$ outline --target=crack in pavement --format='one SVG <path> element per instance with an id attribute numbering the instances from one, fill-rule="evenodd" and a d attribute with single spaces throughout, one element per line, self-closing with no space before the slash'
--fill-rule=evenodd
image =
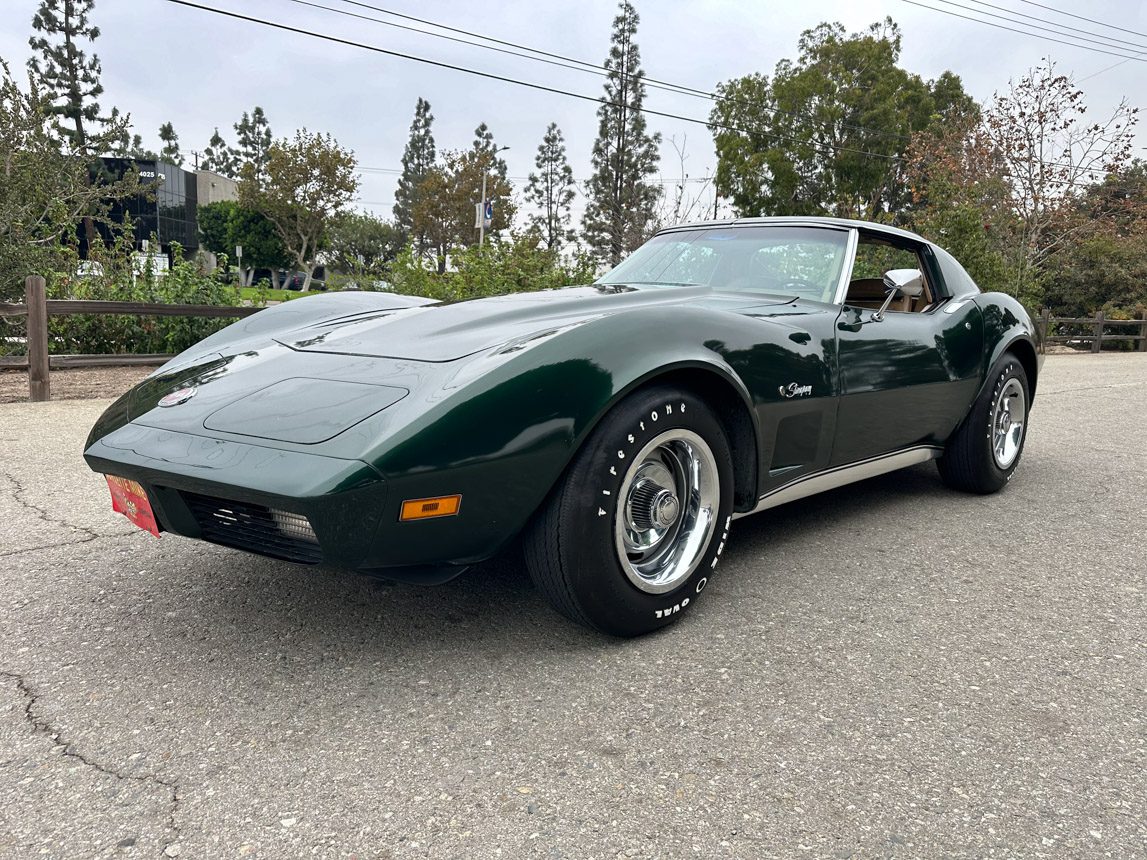
<path id="1" fill-rule="evenodd" d="M 85 537 L 79 540 L 40 545 L 2 552 L 0 552 L 0 558 L 5 558 L 26 553 L 77 545 L 88 543 L 101 538 L 108 538 L 114 536 L 102 536 L 98 535 L 94 537 Z"/>
<path id="2" fill-rule="evenodd" d="M 46 720 L 37 716 L 36 711 L 39 696 L 20 673 L 0 669 L 0 676 L 13 681 L 24 700 L 24 720 L 31 727 L 32 735 L 41 735 L 48 738 L 53 748 L 66 758 L 71 758 L 100 773 L 124 781 L 130 781 L 161 786 L 170 794 L 169 809 L 166 821 L 166 829 L 172 834 L 172 838 L 166 840 L 161 848 L 161 855 L 169 857 L 177 856 L 182 852 L 179 844 L 180 828 L 176 819 L 181 801 L 180 789 L 177 781 L 154 773 L 136 774 L 124 773 L 112 766 L 101 763 L 76 750 L 72 742 L 66 739 Z"/>
<path id="3" fill-rule="evenodd" d="M 23 497 L 27 490 L 20 480 L 11 474 L 6 472 L 2 474 L 13 487 L 12 498 L 21 506 L 35 513 L 39 519 L 50 524 L 70 528 L 88 536 L 86 540 L 93 540 L 101 536 L 92 529 L 74 524 L 62 519 L 51 516 L 47 510 L 32 503 Z"/>
<path id="4" fill-rule="evenodd" d="M 1042 389 L 1037 390 L 1037 395 L 1043 397 L 1055 396 L 1061 394 L 1077 392 L 1094 392 L 1127 387 L 1139 387 L 1145 383 L 1137 382 L 1113 383 L 1103 385 L 1087 386 L 1083 386 L 1046 391 Z"/>

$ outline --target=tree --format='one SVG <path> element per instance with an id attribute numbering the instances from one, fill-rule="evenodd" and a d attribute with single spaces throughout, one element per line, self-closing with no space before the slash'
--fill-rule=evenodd
<path id="1" fill-rule="evenodd" d="M 499 156 L 499 148 L 496 144 L 492 133 L 484 121 L 475 130 L 475 139 L 472 145 L 472 151 L 476 153 L 486 153 L 489 157 L 487 163 L 491 165 L 490 169 L 494 172 L 503 180 L 507 179 L 508 168 L 505 160 Z"/>
<path id="2" fill-rule="evenodd" d="M 556 250 L 574 237 L 570 228 L 570 208 L 575 195 L 573 173 L 567 159 L 563 135 L 555 123 L 550 123 L 536 154 L 535 163 L 538 173 L 530 173 L 525 193 L 525 200 L 539 209 L 529 220 L 530 225 L 538 230 L 548 249 Z"/>
<path id="3" fill-rule="evenodd" d="M 639 18 L 630 0 L 622 0 L 618 16 L 614 19 L 611 49 L 605 64 L 607 74 L 604 97 L 598 110 L 599 130 L 592 152 L 593 173 L 587 185 L 588 206 L 582 221 L 586 243 L 603 259 L 614 265 L 646 240 L 661 188 L 648 181 L 658 167 L 660 134 L 648 135 L 642 109 L 645 91 L 638 47 L 634 41 Z"/>
<path id="4" fill-rule="evenodd" d="M 709 119 L 718 155 L 716 193 L 732 199 L 735 211 L 742 215 L 800 214 L 857 217 L 872 220 L 891 220 L 911 200 L 900 159 L 914 132 L 943 121 L 948 114 L 974 109 L 958 77 L 947 71 L 931 83 L 900 68 L 901 33 L 893 21 L 888 18 L 850 36 L 841 24 L 823 23 L 801 34 L 798 60 L 781 59 L 770 79 L 759 72 L 721 84 Z"/>
<path id="5" fill-rule="evenodd" d="M 204 149 L 201 165 L 203 169 L 207 169 L 231 178 L 237 178 L 240 165 L 232 150 L 227 145 L 216 126 L 208 145 Z"/>
<path id="6" fill-rule="evenodd" d="M 1012 207 L 1019 221 L 1017 266 L 1020 283 L 1037 282 L 1049 259 L 1079 236 L 1090 232 L 1096 220 L 1095 213 L 1082 218 L 1073 202 L 1085 189 L 1109 174 L 1118 174 L 1132 159 L 1137 110 L 1123 101 L 1103 120 L 1088 123 L 1083 94 L 1068 77 L 1057 73 L 1054 63 L 1046 60 L 993 98 L 985 111 L 982 132 L 1003 163 L 1009 181 Z"/>
<path id="7" fill-rule="evenodd" d="M 244 286 L 250 286 L 254 269 L 265 268 L 277 271 L 291 266 L 292 261 L 274 224 L 260 212 L 243 206 L 235 201 L 222 201 L 198 206 L 197 217 L 203 247 L 212 252 L 233 259 L 236 245 L 243 247 L 241 279 Z"/>
<path id="8" fill-rule="evenodd" d="M 33 29 L 39 34 L 28 38 L 33 55 L 28 62 L 28 67 L 45 93 L 50 113 L 56 118 L 56 127 L 60 135 L 66 137 L 74 149 L 84 149 L 93 133 L 93 126 L 100 124 L 98 97 L 104 92 L 100 80 L 101 66 L 97 55 L 93 53 L 89 59 L 79 45 L 84 41 L 93 42 L 99 35 L 99 29 L 89 23 L 89 16 L 95 0 L 42 0 L 32 20 Z"/>
<path id="9" fill-rule="evenodd" d="M 269 146 L 265 167 L 262 171 L 253 160 L 243 165 L 239 187 L 240 203 L 265 215 L 276 228 L 286 250 L 299 270 L 305 272 L 303 291 L 308 290 L 313 276 L 315 256 L 333 217 L 341 213 L 353 198 L 358 188 L 354 153 L 339 146 L 329 134 L 311 133 L 301 128 L 293 138 L 276 141 Z"/>
<path id="10" fill-rule="evenodd" d="M 263 109 L 257 105 L 249 116 L 245 111 L 240 121 L 234 125 L 238 145 L 230 153 L 237 166 L 237 170 L 241 170 L 244 165 L 252 165 L 256 173 L 261 176 L 266 169 L 269 158 L 269 151 L 272 144 L 272 133 Z"/>
<path id="11" fill-rule="evenodd" d="M 1137 111 L 1122 103 L 1099 122 L 1084 122 L 1086 110 L 1082 93 L 1047 61 L 993 97 L 984 110 L 949 116 L 946 121 L 916 134 L 906 156 L 906 173 L 914 200 L 911 222 L 917 230 L 942 242 L 964 260 L 977 258 L 987 274 L 972 272 L 981 285 L 1010 293 L 1034 309 L 1044 300 L 1044 289 L 1062 306 L 1076 305 L 1055 283 L 1066 270 L 1086 271 L 1076 254 L 1081 243 L 1090 243 L 1092 260 L 1107 240 L 1117 241 L 1120 228 L 1130 235 L 1143 207 L 1142 188 L 1129 165 Z"/>
<path id="12" fill-rule="evenodd" d="M 402 157 L 402 174 L 398 182 L 393 210 L 395 226 L 407 240 L 413 238 L 415 246 L 419 251 L 425 251 L 427 243 L 426 237 L 414 234 L 414 220 L 413 213 L 420 201 L 419 190 L 436 163 L 435 141 L 432 132 L 433 116 L 430 111 L 430 103 L 420 97 L 416 104 L 415 114 L 410 129 L 410 135 Z"/>
<path id="13" fill-rule="evenodd" d="M 129 118 L 120 114 L 119 109 L 113 106 L 107 121 L 110 128 L 114 127 L 118 130 L 115 137 L 104 150 L 117 157 L 149 160 L 157 158 L 156 154 L 148 152 L 143 146 L 141 135 L 132 133 Z"/>
<path id="14" fill-rule="evenodd" d="M 366 213 L 347 212 L 334 217 L 329 225 L 324 255 L 330 258 L 332 268 L 341 273 L 357 276 L 381 275 L 387 263 L 394 259 L 403 246 L 400 233 L 393 224 L 385 222 Z"/>
<path id="15" fill-rule="evenodd" d="M 9 66 L 0 58 L 0 182 L 0 300 L 8 300 L 20 294 L 24 276 L 62 269 L 74 254 L 76 228 L 82 217 L 105 218 L 111 201 L 137 193 L 140 185 L 134 174 L 117 182 L 97 183 L 88 149 L 107 150 L 127 131 L 127 117 L 119 118 L 89 133 L 85 148 L 68 140 L 62 147 L 55 126 L 52 95 L 39 90 L 37 79 L 30 74 L 27 91 L 11 76 Z"/>
<path id="16" fill-rule="evenodd" d="M 494 202 L 494 217 L 490 230 L 492 234 L 508 229 L 516 209 L 511 199 L 512 189 L 508 182 L 492 171 L 493 160 L 489 151 L 472 150 L 443 153 L 442 163 L 431 170 L 418 190 L 418 201 L 413 212 L 414 234 L 424 236 L 429 248 L 435 250 L 438 272 L 446 272 L 447 256 L 460 247 L 468 247 L 477 243 L 478 233 L 474 226 L 475 204 L 480 198 L 483 173 L 487 176 L 487 197 Z"/>
<path id="17" fill-rule="evenodd" d="M 159 131 L 159 139 L 164 144 L 159 154 L 160 159 L 182 166 L 184 159 L 179 147 L 178 137 L 170 121 L 160 126 Z"/>

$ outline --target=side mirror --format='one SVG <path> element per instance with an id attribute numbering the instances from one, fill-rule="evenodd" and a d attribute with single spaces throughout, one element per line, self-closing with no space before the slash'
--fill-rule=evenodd
<path id="1" fill-rule="evenodd" d="M 883 277 L 883 284 L 888 292 L 883 304 L 873 317 L 876 322 L 882 320 L 885 313 L 893 300 L 898 296 L 904 296 L 915 298 L 923 295 L 924 283 L 924 275 L 919 269 L 894 269 L 885 273 Z"/>

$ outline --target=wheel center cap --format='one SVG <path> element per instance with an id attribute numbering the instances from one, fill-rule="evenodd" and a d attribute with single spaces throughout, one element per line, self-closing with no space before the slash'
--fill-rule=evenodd
<path id="1" fill-rule="evenodd" d="M 666 528 L 670 526 L 676 521 L 679 511 L 679 503 L 675 495 L 670 490 L 662 490 L 656 496 L 652 506 L 651 519 L 658 528 Z"/>

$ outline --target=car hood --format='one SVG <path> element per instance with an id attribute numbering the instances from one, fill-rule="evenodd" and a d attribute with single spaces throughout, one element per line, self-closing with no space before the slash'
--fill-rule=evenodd
<path id="1" fill-rule="evenodd" d="M 598 285 L 516 294 L 410 308 L 382 310 L 327 320 L 278 335 L 276 342 L 299 351 L 438 362 L 455 360 L 490 348 L 572 326 L 596 318 L 642 308 L 665 305 L 686 305 L 730 310 L 788 303 L 791 298 L 719 294 L 703 287 L 638 288 L 614 285 Z"/>

